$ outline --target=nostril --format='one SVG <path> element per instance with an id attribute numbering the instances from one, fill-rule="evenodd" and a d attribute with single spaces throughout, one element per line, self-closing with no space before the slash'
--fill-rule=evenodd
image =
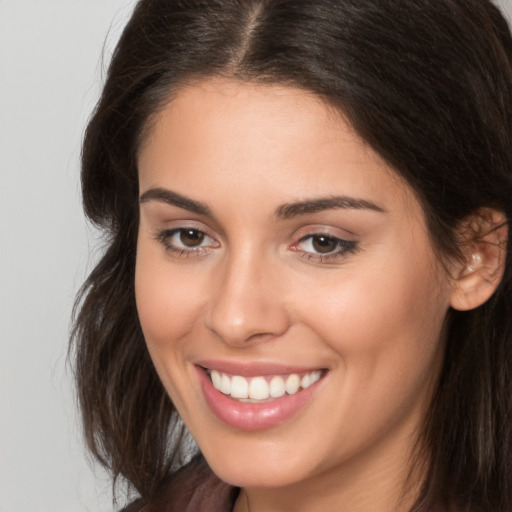
<path id="1" fill-rule="evenodd" d="M 252 335 L 247 339 L 247 342 L 262 342 L 269 341 L 277 336 L 271 333 L 257 333 Z"/>

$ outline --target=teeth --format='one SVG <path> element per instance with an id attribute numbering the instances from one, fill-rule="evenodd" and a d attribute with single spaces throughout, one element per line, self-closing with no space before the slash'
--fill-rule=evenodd
<path id="1" fill-rule="evenodd" d="M 278 376 L 274 376 L 270 382 L 270 396 L 274 398 L 278 398 L 284 395 L 286 392 L 284 380 L 280 377 Z"/>
<path id="2" fill-rule="evenodd" d="M 312 378 L 310 374 L 306 374 L 302 379 L 301 382 L 301 386 L 303 389 L 307 389 L 312 383 Z"/>
<path id="3" fill-rule="evenodd" d="M 322 372 L 321 370 L 317 370 L 317 371 L 312 372 L 311 377 L 312 381 L 311 384 L 313 384 L 318 381 L 321 377 L 322 376 Z"/>
<path id="4" fill-rule="evenodd" d="M 256 377 L 251 380 L 249 387 L 249 398 L 254 399 L 263 400 L 268 398 L 269 396 L 270 389 L 269 385 L 266 380 L 262 377 Z"/>
<path id="5" fill-rule="evenodd" d="M 296 393 L 301 389 L 306 389 L 319 380 L 322 375 L 322 371 L 318 370 L 305 374 L 302 377 L 297 374 L 291 374 L 285 379 L 280 376 L 275 376 L 269 381 L 263 376 L 255 377 L 250 379 L 240 376 L 229 376 L 212 369 L 210 374 L 213 385 L 219 391 L 234 398 L 244 400 L 266 400 L 270 398 L 279 398 L 287 394 L 292 395 Z"/>
<path id="6" fill-rule="evenodd" d="M 231 394 L 231 380 L 228 376 L 223 374 L 221 377 L 221 381 L 219 389 L 222 393 L 227 394 Z"/>
<path id="7" fill-rule="evenodd" d="M 235 376 L 231 378 L 231 396 L 234 398 L 244 399 L 249 397 L 249 386 L 248 381 L 244 378 L 240 376 Z"/>
<path id="8" fill-rule="evenodd" d="M 210 375 L 214 386 L 217 390 L 222 390 L 220 391 L 224 392 L 222 389 L 222 378 L 218 371 L 212 371 Z"/>
<path id="9" fill-rule="evenodd" d="M 285 383 L 285 388 L 287 393 L 290 394 L 295 394 L 298 390 L 300 386 L 300 379 L 298 375 L 296 374 L 291 374 L 287 379 Z"/>

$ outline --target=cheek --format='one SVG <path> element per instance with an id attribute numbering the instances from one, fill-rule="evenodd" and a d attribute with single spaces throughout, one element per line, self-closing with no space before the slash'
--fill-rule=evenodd
<path id="1" fill-rule="evenodd" d="M 149 244 L 138 243 L 135 278 L 135 292 L 138 315 L 146 343 L 155 368 L 174 405 L 183 417 L 190 417 L 190 404 L 197 404 L 197 397 L 190 398 L 190 390 L 186 383 L 190 380 L 188 360 L 189 346 L 186 342 L 202 307 L 199 298 L 205 295 L 181 272 L 169 272 L 169 263 L 164 255 Z"/>
<path id="2" fill-rule="evenodd" d="M 356 367 L 361 379 L 372 380 L 387 375 L 391 380 L 414 371 L 428 371 L 428 366 L 437 351 L 445 318 L 449 305 L 449 293 L 441 271 L 433 268 L 432 262 L 423 256 L 423 260 L 410 264 L 410 259 L 395 256 L 394 260 L 390 257 L 385 265 L 374 265 L 363 272 L 346 273 L 338 282 L 325 283 L 312 294 L 308 294 L 307 304 L 303 305 L 303 314 L 309 324 L 340 357 L 341 362 L 349 373 Z M 394 266 L 388 263 L 394 261 Z"/>
<path id="3" fill-rule="evenodd" d="M 142 329 L 148 346 L 153 349 L 159 347 L 164 348 L 174 341 L 183 338 L 192 327 L 194 322 L 202 307 L 201 299 L 204 295 L 197 285 L 197 279 L 190 279 L 190 273 L 181 272 L 169 272 L 168 263 L 164 257 L 141 240 L 138 245 L 137 253 L 135 279 L 135 291 L 137 308 Z"/>
<path id="4" fill-rule="evenodd" d="M 334 353 L 333 390 L 332 418 L 346 437 L 365 443 L 388 431 L 393 425 L 422 417 L 428 407 L 439 374 L 443 351 L 441 332 L 448 306 L 440 287 L 432 283 L 435 277 L 431 272 L 422 275 L 416 272 L 398 278 L 389 274 L 371 272 L 364 279 L 346 280 L 343 287 L 333 290 L 311 298 L 308 319 L 310 329 L 314 329 Z"/>

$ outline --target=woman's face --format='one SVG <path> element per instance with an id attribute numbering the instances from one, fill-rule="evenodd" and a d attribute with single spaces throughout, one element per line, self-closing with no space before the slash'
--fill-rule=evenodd
<path id="1" fill-rule="evenodd" d="M 402 474 L 438 378 L 443 353 L 442 326 L 450 301 L 451 282 L 434 255 L 420 206 L 411 190 L 384 161 L 361 140 L 344 119 L 310 93 L 291 88 L 240 83 L 219 80 L 184 87 L 156 119 L 139 155 L 141 204 L 136 271 L 136 297 L 140 320 L 150 354 L 162 383 L 214 471 L 228 483 L 245 487 L 280 487 L 317 480 L 347 482 L 361 476 L 377 482 L 394 474 Z"/>

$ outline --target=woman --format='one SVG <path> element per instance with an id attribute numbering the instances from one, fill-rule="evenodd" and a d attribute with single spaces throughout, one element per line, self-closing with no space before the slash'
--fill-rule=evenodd
<path id="1" fill-rule="evenodd" d="M 95 456 L 141 495 L 128 510 L 225 511 L 512 511 L 510 401 L 512 365 L 512 269 L 507 228 L 512 217 L 512 42 L 508 26 L 497 8 L 485 0 L 358 1 L 222 0 L 140 0 L 114 54 L 104 91 L 88 127 L 83 146 L 83 196 L 86 215 L 108 235 L 105 254 L 84 285 L 74 331 L 78 388 L 88 444 Z M 182 468 L 182 420 L 197 443 L 199 453 Z"/>

